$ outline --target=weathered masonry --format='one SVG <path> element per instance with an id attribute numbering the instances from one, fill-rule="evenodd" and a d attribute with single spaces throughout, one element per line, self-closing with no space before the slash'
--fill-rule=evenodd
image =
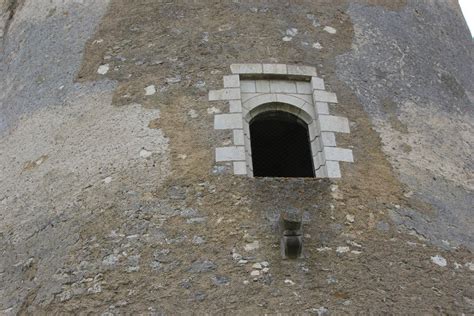
<path id="1" fill-rule="evenodd" d="M 263 162 L 253 161 L 252 148 L 256 149 L 252 141 L 256 139 L 250 132 L 258 130 L 252 126 L 257 122 L 276 120 L 284 121 L 288 123 L 295 122 L 307 129 L 307 136 L 302 133 L 296 133 L 294 137 L 306 137 L 309 144 L 308 154 L 312 169 L 310 174 L 306 171 L 301 171 L 304 176 L 315 176 L 319 178 L 341 178 L 339 162 L 353 162 L 352 150 L 336 147 L 335 132 L 349 133 L 349 123 L 347 118 L 330 115 L 328 103 L 338 103 L 335 93 L 326 91 L 323 79 L 319 78 L 315 67 L 295 65 L 277 64 L 232 64 L 231 69 L 232 75 L 224 76 L 224 89 L 209 91 L 209 101 L 226 100 L 229 105 L 229 113 L 214 115 L 214 129 L 231 129 L 233 133 L 233 146 L 221 147 L 216 148 L 215 155 L 216 162 L 232 162 L 234 174 L 238 175 L 259 176 L 288 176 L 285 171 L 272 173 L 268 171 L 263 171 L 257 166 Z M 305 160 L 301 155 L 294 156 L 298 159 Z M 284 153 L 277 159 L 285 159 Z M 285 161 L 281 164 L 287 164 L 292 162 Z M 260 132 L 264 125 L 260 123 Z M 272 124 L 268 124 L 267 128 L 272 128 Z M 304 165 L 304 160 L 297 162 Z M 297 138 L 294 142 L 301 141 Z"/>

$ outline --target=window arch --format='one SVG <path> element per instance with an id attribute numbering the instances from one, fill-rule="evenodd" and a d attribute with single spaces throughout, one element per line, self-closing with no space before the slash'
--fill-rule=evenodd
<path id="1" fill-rule="evenodd" d="M 224 76 L 224 89 L 209 91 L 209 101 L 228 101 L 229 113 L 214 113 L 214 129 L 219 130 L 232 130 L 233 143 L 229 145 L 227 139 L 225 146 L 215 148 L 215 160 L 218 165 L 232 166 L 234 175 L 241 175 L 254 176 L 252 150 L 256 148 L 252 139 L 251 126 L 256 124 L 253 129 L 257 129 L 257 135 L 267 130 L 274 130 L 278 124 L 283 125 L 281 115 L 286 117 L 287 128 L 299 126 L 304 126 L 307 134 L 297 136 L 298 140 L 304 139 L 304 143 L 309 143 L 309 148 L 314 176 L 321 178 L 340 178 L 341 174 L 339 166 L 339 161 L 353 162 L 352 150 L 336 147 L 335 132 L 349 133 L 349 123 L 346 118 L 330 115 L 329 110 L 329 103 L 337 104 L 337 96 L 332 92 L 326 91 L 324 80 L 318 77 L 315 67 L 299 65 L 271 64 L 234 64 L 230 66 L 233 75 Z M 267 124 L 267 128 L 260 128 L 260 132 L 258 126 Z M 271 176 L 270 172 L 263 173 Z"/>
<path id="2" fill-rule="evenodd" d="M 308 124 L 297 116 L 288 112 L 273 110 L 269 110 L 260 113 L 251 119 L 249 124 L 252 155 L 253 174 L 257 177 L 314 177 L 314 170 L 311 152 L 308 128 Z"/>

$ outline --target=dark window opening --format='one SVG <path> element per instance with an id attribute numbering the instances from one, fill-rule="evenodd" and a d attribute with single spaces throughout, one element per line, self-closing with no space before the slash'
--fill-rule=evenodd
<path id="1" fill-rule="evenodd" d="M 254 177 L 314 177 L 312 158 L 307 124 L 296 116 L 287 112 L 277 111 L 270 111 L 257 115 L 250 123 L 250 130 L 253 170 Z"/>

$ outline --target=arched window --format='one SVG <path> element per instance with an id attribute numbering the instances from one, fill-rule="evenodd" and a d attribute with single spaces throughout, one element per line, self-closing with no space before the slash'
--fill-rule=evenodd
<path id="1" fill-rule="evenodd" d="M 276 111 L 272 110 L 258 114 L 249 123 L 252 153 L 253 172 L 255 177 L 314 177 L 314 173 L 308 129 L 308 125 L 302 120 L 295 115 L 282 111 Z"/>
<path id="2" fill-rule="evenodd" d="M 347 118 L 330 115 L 328 105 L 338 103 L 336 94 L 325 90 L 324 79 L 317 77 L 316 67 L 297 65 L 273 64 L 234 64 L 230 66 L 233 75 L 224 76 L 224 89 L 209 91 L 209 101 L 228 101 L 229 111 L 225 113 L 215 110 L 214 125 L 215 130 L 232 130 L 232 142 L 215 148 L 215 161 L 221 171 L 232 168 L 233 174 L 263 177 L 300 177 L 341 178 L 340 161 L 353 162 L 352 150 L 337 147 L 335 133 L 349 133 L 349 122 Z"/>

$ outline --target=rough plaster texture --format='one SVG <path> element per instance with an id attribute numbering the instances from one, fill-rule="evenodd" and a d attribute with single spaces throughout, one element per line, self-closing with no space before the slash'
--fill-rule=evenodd
<path id="1" fill-rule="evenodd" d="M 203 314 L 345 314 L 474 314 L 473 255 L 469 249 L 471 181 L 444 157 L 455 159 L 461 166 L 469 141 L 461 147 L 458 135 L 445 126 L 471 120 L 464 94 L 472 95 L 469 76 L 472 48 L 468 31 L 459 16 L 456 1 L 355 0 L 309 1 L 236 1 L 192 2 L 133 0 L 87 1 L 26 1 L 18 6 L 2 44 L 4 49 L 0 65 L 1 97 L 0 117 L 2 121 L 1 148 L 0 314 Z M 351 134 L 336 134 L 337 144 L 353 150 L 356 163 L 341 163 L 342 181 L 307 179 L 259 179 L 233 176 L 245 168 L 242 163 L 213 167 L 214 147 L 231 145 L 234 136 L 230 131 L 213 129 L 213 113 L 241 111 L 241 102 L 208 102 L 207 91 L 222 88 L 222 76 L 229 74 L 229 65 L 243 62 L 314 65 L 327 90 L 337 94 L 339 104 L 320 104 L 317 108 L 348 119 Z M 278 247 L 277 218 L 281 208 L 298 208 L 304 210 L 304 258 L 297 261 L 281 261 Z M 440 174 L 433 179 L 432 164 L 426 158 L 443 160 L 456 175 Z M 415 142 L 436 140 L 431 134 L 445 137 L 436 154 Z M 462 137 L 468 140 L 473 131 L 468 123 Z M 98 67 L 108 63 L 108 72 L 99 76 Z M 438 83 L 438 68 L 431 60 L 444 67 Z M 148 86 L 155 86 L 155 94 L 145 95 Z M 433 122 L 437 127 L 428 129 L 422 121 Z M 328 26 L 336 30 L 333 35 L 324 30 Z M 405 64 L 401 81 L 400 61 Z M 408 146 L 403 140 L 416 139 Z"/>
<path id="2" fill-rule="evenodd" d="M 352 51 L 337 58 L 337 76 L 354 90 L 381 136 L 384 150 L 400 178 L 415 194 L 436 207 L 435 215 L 424 215 L 405 209 L 393 213 L 396 221 L 405 224 L 419 234 L 440 244 L 444 239 L 456 245 L 463 243 L 473 249 L 474 245 L 474 221 L 472 215 L 472 206 L 474 202 L 474 167 L 472 157 L 474 150 L 474 95 L 472 42 L 459 16 L 459 12 L 449 5 L 437 8 L 435 12 L 431 11 L 429 2 L 410 3 L 399 11 L 385 11 L 379 7 L 369 7 L 354 3 L 349 6 L 348 13 L 354 22 L 355 37 L 352 46 Z M 438 41 L 433 41 L 423 35 L 427 32 L 437 35 Z M 380 41 L 380 38 L 389 38 L 389 41 Z M 456 58 L 446 58 L 446 54 Z"/>

